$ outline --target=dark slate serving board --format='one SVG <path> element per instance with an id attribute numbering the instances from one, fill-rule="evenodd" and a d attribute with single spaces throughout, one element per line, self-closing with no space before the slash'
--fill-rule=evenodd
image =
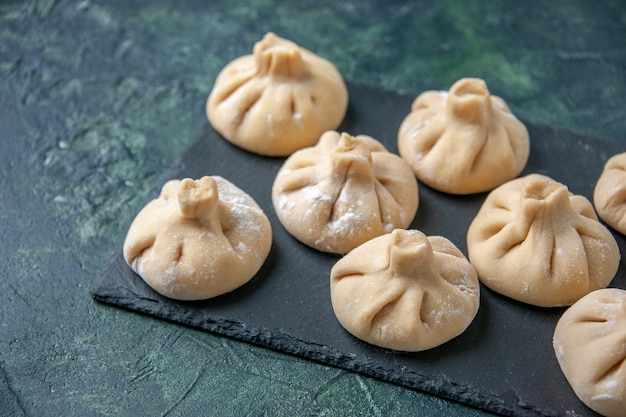
<path id="1" fill-rule="evenodd" d="M 204 302 L 178 302 L 161 296 L 149 288 L 124 262 L 120 249 L 93 284 L 92 295 L 96 300 L 326 364 L 506 415 L 535 416 L 596 416 L 575 397 L 562 374 L 553 353 L 551 341 L 554 327 L 564 308 L 536 308 L 510 300 L 482 287 L 480 309 L 474 321 L 462 335 L 439 347 L 420 353 L 404 353 L 373 347 L 353 337 L 342 328 L 334 316 L 329 295 L 329 271 L 339 257 L 318 252 L 297 242 L 280 226 L 271 203 L 272 180 L 285 159 L 258 156 L 236 148 L 219 136 L 206 120 L 165 179 L 221 175 L 245 190 L 263 207 L 273 226 L 274 240 L 269 258 L 253 280 L 231 293 Z M 591 198 L 594 186 L 606 160 L 615 153 L 626 151 L 626 144 L 585 137 L 546 127 L 527 125 L 531 139 L 531 154 L 524 174 L 533 172 L 545 174 L 567 185 L 572 192 Z M 412 97 L 365 86 L 349 84 L 350 103 L 346 119 L 339 130 L 354 134 L 368 134 L 383 142 L 391 152 L 397 152 L 396 133 L 401 121 L 409 111 Z M 462 196 L 445 195 L 420 184 L 420 206 L 412 226 L 429 235 L 444 235 L 467 254 L 465 239 L 467 229 L 486 195 Z M 621 266 L 611 286 L 626 288 L 626 268 Z M 623 258 L 626 248 L 626 239 L 616 234 Z"/>

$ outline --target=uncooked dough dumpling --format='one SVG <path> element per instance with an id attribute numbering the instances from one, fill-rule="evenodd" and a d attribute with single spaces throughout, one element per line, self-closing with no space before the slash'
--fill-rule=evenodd
<path id="1" fill-rule="evenodd" d="M 272 33 L 268 33 L 263 39 L 254 45 L 253 54 L 240 57 L 228 64 L 219 74 L 207 101 L 206 110 L 208 118 L 212 125 L 225 139 L 242 148 L 255 153 L 268 156 L 286 156 L 301 148 L 314 145 L 324 131 L 338 128 L 345 116 L 348 103 L 348 92 L 342 76 L 332 63 L 299 46 Z"/>
<path id="2" fill-rule="evenodd" d="M 409 162 L 420 181 L 437 190 L 453 194 L 470 194 L 488 191 L 518 176 L 526 165 L 529 155 L 529 137 L 526 126 L 513 115 L 503 99 L 490 94 L 484 81 L 476 78 L 462 78 L 447 91 L 427 91 L 419 95 L 412 104 L 411 111 L 401 124 L 398 134 L 398 153 Z"/>
<path id="3" fill-rule="evenodd" d="M 607 161 L 595 187 L 594 192 L 594 204 L 599 217 L 607 223 L 611 227 L 622 234 L 626 235 L 626 152 L 615 155 Z"/>
<path id="4" fill-rule="evenodd" d="M 555 354 L 563 373 L 579 399 L 590 408 L 607 417 L 622 417 L 626 415 L 626 290 L 609 288 L 595 291 L 579 300 L 563 314 L 556 326 L 553 339 Z"/>
<path id="5" fill-rule="evenodd" d="M 490 193 L 470 225 L 467 235 L 468 255 L 482 282 L 492 290 L 522 302 L 544 307 L 565 306 L 570 305 L 590 292 L 607 286 L 615 276 L 619 265 L 620 255 L 616 241 L 609 230 L 599 222 L 591 203 L 583 196 L 571 194 L 566 186 L 548 177 L 537 174 L 530 175 L 507 182 Z"/>
<path id="6" fill-rule="evenodd" d="M 479 286 L 476 271 L 456 246 L 442 236 L 426 236 L 420 230 L 397 230 L 376 238 L 358 247 L 339 260 L 332 268 L 330 280 L 332 305 L 337 318 L 345 329 L 358 338 L 377 346 L 403 351 L 423 351 L 440 345 L 463 333 L 473 320 L 479 308 Z"/>
<path id="7" fill-rule="evenodd" d="M 228 181 L 218 176 L 206 176 L 198 180 L 187 179 L 169 181 L 163 186 L 160 196 L 146 205 L 139 213 L 130 226 L 123 248 L 124 259 L 141 278 L 155 290 L 166 297 L 182 300 L 198 300 L 211 298 L 231 291 L 246 283 L 256 274 L 269 254 L 272 241 L 272 233 L 270 223 L 263 211 L 249 195 Z"/>
<path id="8" fill-rule="evenodd" d="M 279 220 L 289 233 L 304 244 L 324 252 L 343 254 L 370 239 L 391 232 L 394 228 L 407 228 L 414 218 L 418 205 L 418 187 L 416 179 L 407 163 L 398 156 L 387 151 L 382 144 L 369 136 L 359 135 L 354 137 L 348 134 L 329 131 L 322 136 L 316 146 L 300 150 L 289 157 L 276 175 L 272 191 L 272 201 Z"/>

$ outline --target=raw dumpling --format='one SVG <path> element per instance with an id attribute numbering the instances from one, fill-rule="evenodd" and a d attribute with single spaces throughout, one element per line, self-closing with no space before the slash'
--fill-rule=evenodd
<path id="1" fill-rule="evenodd" d="M 371 238 L 391 232 L 394 228 L 407 228 L 414 218 L 418 205 L 418 186 L 415 177 L 407 163 L 398 156 L 387 151 L 382 144 L 369 136 L 361 135 L 353 137 L 348 134 L 329 131 L 324 134 L 316 146 L 300 150 L 289 157 L 278 172 L 273 185 L 272 199 L 275 210 L 280 221 L 290 234 L 305 244 L 321 251 L 343 254 Z"/>
<path id="2" fill-rule="evenodd" d="M 169 181 L 163 186 L 160 196 L 146 205 L 139 213 L 130 226 L 123 248 L 123 253 L 127 263 L 155 290 L 166 297 L 183 300 L 197 300 L 211 298 L 233 290 L 248 282 L 261 267 L 269 253 L 272 241 L 270 222 L 262 210 L 251 197 L 231 183 L 218 176 L 206 176 L 198 180 L 187 179 Z"/>
<path id="3" fill-rule="evenodd" d="M 608 225 L 622 234 L 626 234 L 626 152 L 612 156 L 606 163 L 603 171 L 594 189 L 594 204 L 600 218 L 605 221 Z"/>
<path id="4" fill-rule="evenodd" d="M 542 175 L 532 174 L 511 181 L 493 190 L 487 197 L 468 230 L 467 241 L 469 258 L 477 271 L 481 282 L 493 290 L 516 300 L 543 307 L 563 306 L 570 305 L 591 291 L 606 287 L 616 274 L 620 258 L 618 246 L 610 231 L 598 221 L 591 203 L 584 196 L 570 194 L 566 186 Z"/>
<path id="5" fill-rule="evenodd" d="M 610 288 L 595 291 L 584 297 L 569 308 L 562 316 L 556 326 L 553 339 L 555 354 L 563 373 L 579 399 L 590 408 L 607 417 L 623 417 L 626 413 L 626 290 Z"/>
<path id="6" fill-rule="evenodd" d="M 354 249 L 332 267 L 330 280 L 332 305 L 337 318 L 345 329 L 358 338 L 377 346 L 404 351 L 421 351 L 441 345 L 462 333 L 474 319 L 479 307 L 479 286 L 476 271 L 454 244 L 444 237 L 436 236 L 428 237 L 418 230 L 398 230 L 388 234 L 378 237 Z"/>
<path id="7" fill-rule="evenodd" d="M 427 91 L 418 96 L 412 104 L 411 111 L 401 124 L 398 134 L 399 154 L 409 162 L 420 181 L 439 191 L 455 194 L 469 194 L 488 191 L 519 175 L 526 165 L 529 155 L 529 137 L 526 127 L 514 116 L 502 98 L 490 94 L 484 81 L 480 79 L 465 78 L 458 81 L 447 91 Z"/>
<path id="8" fill-rule="evenodd" d="M 226 139 L 239 147 L 258 154 L 270 156 L 286 156 L 301 148 L 314 145 L 324 131 L 338 128 L 346 113 L 348 102 L 348 92 L 342 76 L 332 63 L 289 41 L 270 33 L 254 45 L 253 55 L 246 55 L 231 62 L 219 73 L 206 105 L 207 116 L 213 127 Z"/>

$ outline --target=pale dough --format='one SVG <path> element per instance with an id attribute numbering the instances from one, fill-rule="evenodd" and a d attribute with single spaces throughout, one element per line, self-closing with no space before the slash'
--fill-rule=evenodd
<path id="1" fill-rule="evenodd" d="M 626 234 L 626 152 L 615 155 L 607 161 L 594 189 L 594 204 L 600 218 L 606 222 L 611 227 L 622 234 Z"/>
<path id="2" fill-rule="evenodd" d="M 522 302 L 544 307 L 564 306 L 570 305 L 591 291 L 606 287 L 616 274 L 620 259 L 620 253 L 616 242 L 610 231 L 600 223 L 590 202 L 583 196 L 571 194 L 566 186 L 543 175 L 532 174 L 507 182 L 490 193 L 470 225 L 467 235 L 468 255 L 482 282 L 492 290 Z"/>
<path id="3" fill-rule="evenodd" d="M 626 415 L 626 290 L 610 288 L 595 291 L 579 300 L 563 314 L 556 326 L 553 339 L 555 355 L 566 378 L 579 399 L 590 408 L 607 417 L 622 417 Z"/>
<path id="4" fill-rule="evenodd" d="M 390 232 L 394 229 L 408 227 L 415 216 L 418 206 L 418 186 L 414 175 L 407 163 L 398 156 L 387 151 L 382 144 L 369 136 L 359 135 L 354 137 L 348 134 L 329 131 L 324 134 L 316 146 L 300 150 L 289 157 L 276 175 L 272 191 L 272 201 L 279 220 L 291 235 L 310 247 L 326 252 L 343 254 L 372 238 Z"/>
<path id="5" fill-rule="evenodd" d="M 409 162 L 419 180 L 434 189 L 450 194 L 469 194 L 488 191 L 520 174 L 526 165 L 529 155 L 529 136 L 526 127 L 513 115 L 503 99 L 490 94 L 484 81 L 476 78 L 462 78 L 447 91 L 427 91 L 419 95 L 412 104 L 411 111 L 402 122 L 398 132 L 398 153 Z"/>
<path id="6" fill-rule="evenodd" d="M 358 247 L 339 260 L 332 268 L 330 279 L 332 305 L 337 318 L 345 329 L 358 338 L 375 345 L 401 351 L 422 351 L 440 345 L 463 333 L 473 320 L 479 308 L 479 286 L 476 271 L 456 246 L 444 237 L 424 235 L 420 230 L 397 230 L 371 240 Z"/>
<path id="7" fill-rule="evenodd" d="M 332 63 L 299 46 L 272 33 L 268 33 L 263 39 L 255 44 L 252 55 L 246 55 L 233 60 L 218 75 L 206 105 L 207 116 L 212 125 L 225 139 L 242 148 L 258 154 L 270 156 L 286 156 L 298 149 L 314 145 L 325 130 L 336 129 L 344 118 L 348 103 L 348 91 L 342 76 Z"/>
<path id="8" fill-rule="evenodd" d="M 160 196 L 146 205 L 135 218 L 130 227 L 124 243 L 123 252 L 126 261 L 143 280 L 155 290 L 166 297 L 183 300 L 197 300 L 211 298 L 233 290 L 248 282 L 262 266 L 270 251 L 272 240 L 271 224 L 263 211 L 249 195 L 228 181 L 218 176 L 206 176 L 198 180 L 187 179 L 169 181 L 163 186 Z"/>

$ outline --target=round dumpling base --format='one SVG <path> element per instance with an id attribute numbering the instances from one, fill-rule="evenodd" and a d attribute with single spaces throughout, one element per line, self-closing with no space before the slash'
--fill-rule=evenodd
<path id="1" fill-rule="evenodd" d="M 614 277 L 619 266 L 620 256 L 618 245 L 610 231 L 599 222 L 592 205 L 585 197 L 570 193 L 565 185 L 539 174 L 531 174 L 503 184 L 489 194 L 468 229 L 467 236 L 468 256 L 478 273 L 480 281 L 494 291 L 522 302 L 542 307 L 553 307 L 570 305 L 591 291 L 606 287 Z"/>
<path id="2" fill-rule="evenodd" d="M 410 113 L 405 117 L 398 131 L 398 150 L 401 157 L 408 161 L 420 181 L 437 190 L 453 194 L 470 194 L 488 191 L 517 176 L 522 172 L 528 160 L 530 149 L 529 135 L 525 125 L 513 115 L 503 99 L 490 94 L 485 81 L 475 78 L 464 78 L 459 80 L 447 91 L 427 91 L 419 95 L 412 104 Z"/>
<path id="3" fill-rule="evenodd" d="M 358 247 L 337 262 L 332 268 L 330 278 L 332 304 L 336 317 L 344 328 L 355 337 L 374 345 L 400 351 L 423 351 L 443 344 L 463 333 L 473 320 L 479 308 L 479 286 L 476 271 L 455 245 L 445 238 L 438 236 L 428 237 L 418 230 L 397 230 L 371 240 Z"/>
<path id="4" fill-rule="evenodd" d="M 316 146 L 300 150 L 289 157 L 276 175 L 272 190 L 272 202 L 280 222 L 291 235 L 306 245 L 323 252 L 344 254 L 366 241 L 399 228 L 407 228 L 414 218 L 419 204 L 418 184 L 408 164 L 398 156 L 387 151 L 381 143 L 371 137 L 363 135 L 352 136 L 346 133 L 330 131 L 323 134 Z"/>
<path id="5" fill-rule="evenodd" d="M 608 288 L 595 291 L 582 298 L 574 304 L 562 315 L 554 331 L 553 344 L 556 357 L 565 377 L 580 400 L 590 408 L 606 417 L 623 417 L 626 410 L 626 291 L 621 289 Z"/>
<path id="6" fill-rule="evenodd" d="M 600 218 L 606 222 L 610 227 L 622 234 L 626 235 L 626 152 L 615 155 L 607 161 L 594 189 L 594 193 L 593 198 L 595 207 Z"/>
<path id="7" fill-rule="evenodd" d="M 171 180 L 163 186 L 160 196 L 146 205 L 138 214 L 131 224 L 124 243 L 123 254 L 127 263 L 153 289 L 166 297 L 182 300 L 200 300 L 215 297 L 233 290 L 250 281 L 262 266 L 271 249 L 272 233 L 269 220 L 262 210 L 250 196 L 230 182 L 218 176 L 195 179 Z"/>
<path id="8" fill-rule="evenodd" d="M 348 90 L 340 73 L 332 63 L 290 41 L 281 38 L 269 32 L 263 39 L 254 45 L 253 54 L 240 57 L 231 62 L 219 73 L 206 104 L 206 114 L 213 128 L 227 140 L 240 148 L 265 156 L 287 156 L 299 149 L 315 144 L 324 131 L 337 128 L 344 119 L 348 104 Z"/>

